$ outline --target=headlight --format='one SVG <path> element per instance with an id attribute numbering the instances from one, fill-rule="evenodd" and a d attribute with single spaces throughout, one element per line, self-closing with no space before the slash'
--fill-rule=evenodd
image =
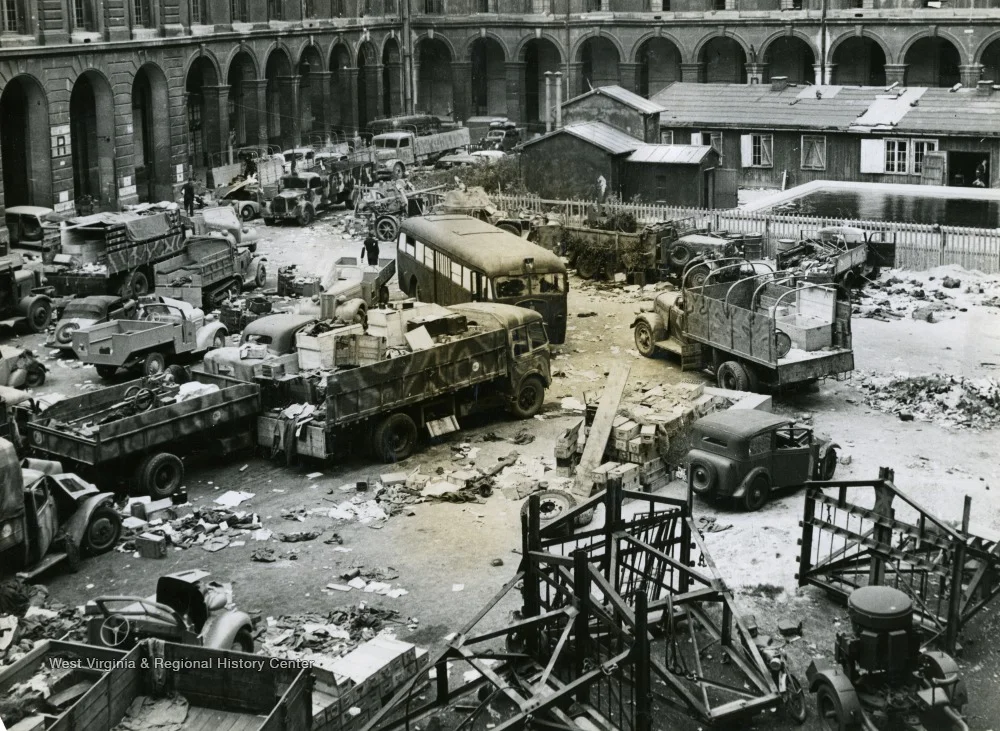
<path id="1" fill-rule="evenodd" d="M 13 535 L 13 531 L 14 532 L 12 523 L 5 523 L 0 531 L 0 539 L 6 539 Z"/>

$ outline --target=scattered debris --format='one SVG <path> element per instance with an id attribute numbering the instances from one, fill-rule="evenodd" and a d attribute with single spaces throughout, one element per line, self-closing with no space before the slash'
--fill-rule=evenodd
<path id="1" fill-rule="evenodd" d="M 901 421 L 921 420 L 958 428 L 988 429 L 1000 423 L 1000 380 L 992 377 L 974 378 L 939 375 L 913 376 L 881 376 L 874 374 L 862 375 L 858 380 L 867 405 L 885 413 L 896 413 Z"/>

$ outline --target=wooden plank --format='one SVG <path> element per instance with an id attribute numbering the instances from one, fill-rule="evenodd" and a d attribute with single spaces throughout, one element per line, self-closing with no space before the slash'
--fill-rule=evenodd
<path id="1" fill-rule="evenodd" d="M 605 389 L 579 463 L 576 469 L 576 474 L 572 492 L 583 497 L 590 497 L 594 486 L 591 477 L 592 471 L 601 464 L 614 421 L 626 386 L 631 366 L 620 362 L 612 367 L 605 385 Z"/>

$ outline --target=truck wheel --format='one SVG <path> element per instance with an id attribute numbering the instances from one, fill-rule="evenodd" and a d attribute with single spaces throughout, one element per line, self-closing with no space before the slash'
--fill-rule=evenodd
<path id="1" fill-rule="evenodd" d="M 707 267 L 698 266 L 688 274 L 685 285 L 688 288 L 703 287 L 709 275 Z"/>
<path id="2" fill-rule="evenodd" d="M 726 361 L 719 366 L 716 377 L 719 387 L 729 390 L 740 391 L 745 391 L 749 390 L 749 378 L 746 371 L 742 365 L 735 361 Z"/>
<path id="3" fill-rule="evenodd" d="M 256 214 L 253 206 L 249 205 L 244 205 L 240 210 L 240 215 L 241 219 L 245 222 L 252 220 Z"/>
<path id="4" fill-rule="evenodd" d="M 166 360 L 163 354 L 158 352 L 153 352 L 146 355 L 144 360 L 142 370 L 144 376 L 149 377 L 160 375 L 165 371 L 166 365 Z"/>
<path id="5" fill-rule="evenodd" d="M 560 490 L 546 490 L 538 493 L 540 510 L 540 526 L 543 528 L 572 510 L 577 506 L 576 498 L 568 492 Z M 530 498 L 523 502 L 520 512 L 521 516 L 527 516 L 530 508 Z M 573 526 L 570 522 L 564 526 L 565 536 L 573 533 Z"/>
<path id="6" fill-rule="evenodd" d="M 824 682 L 819 687 L 817 693 L 817 712 L 824 729 L 831 731 L 856 731 L 860 729 L 860 725 L 850 720 L 837 693 L 828 683 Z"/>
<path id="7" fill-rule="evenodd" d="M 646 321 L 638 321 L 634 328 L 634 338 L 637 351 L 643 356 L 647 358 L 654 357 L 656 349 L 655 343 L 651 326 Z"/>
<path id="8" fill-rule="evenodd" d="M 790 336 L 786 333 L 777 329 L 775 332 L 775 354 L 778 359 L 783 358 L 788 355 L 792 346 L 792 342 Z"/>
<path id="9" fill-rule="evenodd" d="M 577 270 L 577 274 L 584 279 L 592 279 L 598 277 L 601 272 L 601 266 L 596 256 L 586 253 L 580 253 L 577 258 L 576 262 Z"/>
<path id="10" fill-rule="evenodd" d="M 838 456 L 836 450 L 832 448 L 825 454 L 819 469 L 819 479 L 826 481 L 832 480 L 835 474 L 838 461 Z"/>
<path id="11" fill-rule="evenodd" d="M 307 226 L 313 221 L 313 209 L 309 206 L 305 206 L 297 217 L 297 223 L 301 226 Z"/>
<path id="12" fill-rule="evenodd" d="M 183 462 L 176 456 L 169 453 L 158 453 L 147 457 L 141 462 L 136 472 L 136 480 L 142 492 L 148 494 L 155 500 L 166 498 L 171 496 L 181 484 L 184 474 Z"/>
<path id="13" fill-rule="evenodd" d="M 406 414 L 397 412 L 381 421 L 375 429 L 373 434 L 372 445 L 375 456 L 386 463 L 391 463 L 401 461 L 411 455 L 416 445 L 417 435 L 417 427 L 412 418 Z"/>
<path id="14" fill-rule="evenodd" d="M 668 260 L 673 267 L 681 268 L 687 265 L 692 260 L 692 252 L 688 247 L 682 244 L 678 244 L 671 248 L 668 254 Z"/>
<path id="15" fill-rule="evenodd" d="M 33 333 L 40 333 L 45 331 L 49 323 L 51 316 L 51 303 L 44 299 L 38 299 L 31 303 L 28 309 L 26 318 L 28 326 Z"/>
<path id="16" fill-rule="evenodd" d="M 756 476 L 748 487 L 743 497 L 743 507 L 749 512 L 757 511 L 767 503 L 770 491 L 770 481 L 763 473 Z"/>
<path id="17" fill-rule="evenodd" d="M 225 649 L 233 651 L 253 654 L 255 650 L 253 637 L 249 628 L 243 627 L 236 634 L 230 647 Z"/>
<path id="18" fill-rule="evenodd" d="M 545 389 L 543 381 L 537 376 L 529 376 L 522 381 L 518 393 L 511 406 L 512 411 L 519 419 L 526 419 L 535 416 L 540 410 L 544 401 Z"/>
<path id="19" fill-rule="evenodd" d="M 378 218 L 375 224 L 375 229 L 378 240 L 385 242 L 391 242 L 395 241 L 398 235 L 399 228 L 399 224 L 394 217 L 385 215 Z"/>
<path id="20" fill-rule="evenodd" d="M 138 270 L 133 273 L 131 280 L 131 288 L 133 295 L 137 297 L 149 294 L 150 290 L 149 280 L 145 272 Z"/>
<path id="21" fill-rule="evenodd" d="M 498 230 L 499 229 L 516 236 L 520 238 L 521 233 L 513 224 L 507 223 L 502 223 L 497 226 Z"/>
<path id="22" fill-rule="evenodd" d="M 166 369 L 166 373 L 170 375 L 176 384 L 181 385 L 188 382 L 190 378 L 187 372 L 183 366 L 176 364 L 171 364 Z"/>
<path id="23" fill-rule="evenodd" d="M 265 265 L 261 265 L 258 269 L 255 278 L 255 283 L 258 288 L 263 288 L 266 283 L 267 273 Z"/>
<path id="24" fill-rule="evenodd" d="M 106 505 L 96 507 L 91 516 L 81 541 L 81 549 L 84 554 L 92 556 L 99 555 L 107 552 L 115 546 L 120 536 L 122 525 L 121 518 L 115 510 Z"/>
<path id="25" fill-rule="evenodd" d="M 100 378 L 107 380 L 113 379 L 118 370 L 118 366 L 106 365 L 96 365 L 96 370 Z"/>
<path id="26" fill-rule="evenodd" d="M 702 462 L 695 462 L 691 464 L 689 474 L 689 486 L 691 491 L 700 496 L 704 496 L 713 492 L 716 485 L 716 470 L 711 464 Z"/>
<path id="27" fill-rule="evenodd" d="M 41 363 L 33 362 L 26 369 L 26 375 L 25 386 L 28 388 L 37 388 L 45 384 L 46 376 L 46 369 Z"/>
<path id="28" fill-rule="evenodd" d="M 394 179 L 399 179 L 405 176 L 405 166 L 401 162 L 397 162 L 393 167 L 392 171 Z"/>
<path id="29" fill-rule="evenodd" d="M 226 347 L 226 332 L 219 330 L 221 331 L 216 332 L 213 338 L 212 344 L 210 349 L 218 349 Z"/>

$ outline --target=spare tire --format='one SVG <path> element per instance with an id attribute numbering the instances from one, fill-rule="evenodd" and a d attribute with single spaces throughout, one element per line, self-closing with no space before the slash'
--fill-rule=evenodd
<path id="1" fill-rule="evenodd" d="M 714 466 L 707 462 L 695 461 L 689 466 L 688 475 L 688 481 L 691 491 L 698 495 L 704 496 L 715 491 L 717 480 L 717 472 Z"/>
<path id="2" fill-rule="evenodd" d="M 540 526 L 544 528 L 575 508 L 577 504 L 576 498 L 568 492 L 560 490 L 544 490 L 537 493 L 540 504 Z M 522 517 L 526 517 L 529 511 L 530 501 L 530 496 L 522 505 L 520 513 Z M 572 525 L 566 523 L 566 534 L 572 533 Z"/>
<path id="3" fill-rule="evenodd" d="M 677 244 L 671 248 L 668 254 L 669 262 L 674 266 L 679 268 L 687 265 L 692 260 L 692 252 L 685 244 Z"/>

